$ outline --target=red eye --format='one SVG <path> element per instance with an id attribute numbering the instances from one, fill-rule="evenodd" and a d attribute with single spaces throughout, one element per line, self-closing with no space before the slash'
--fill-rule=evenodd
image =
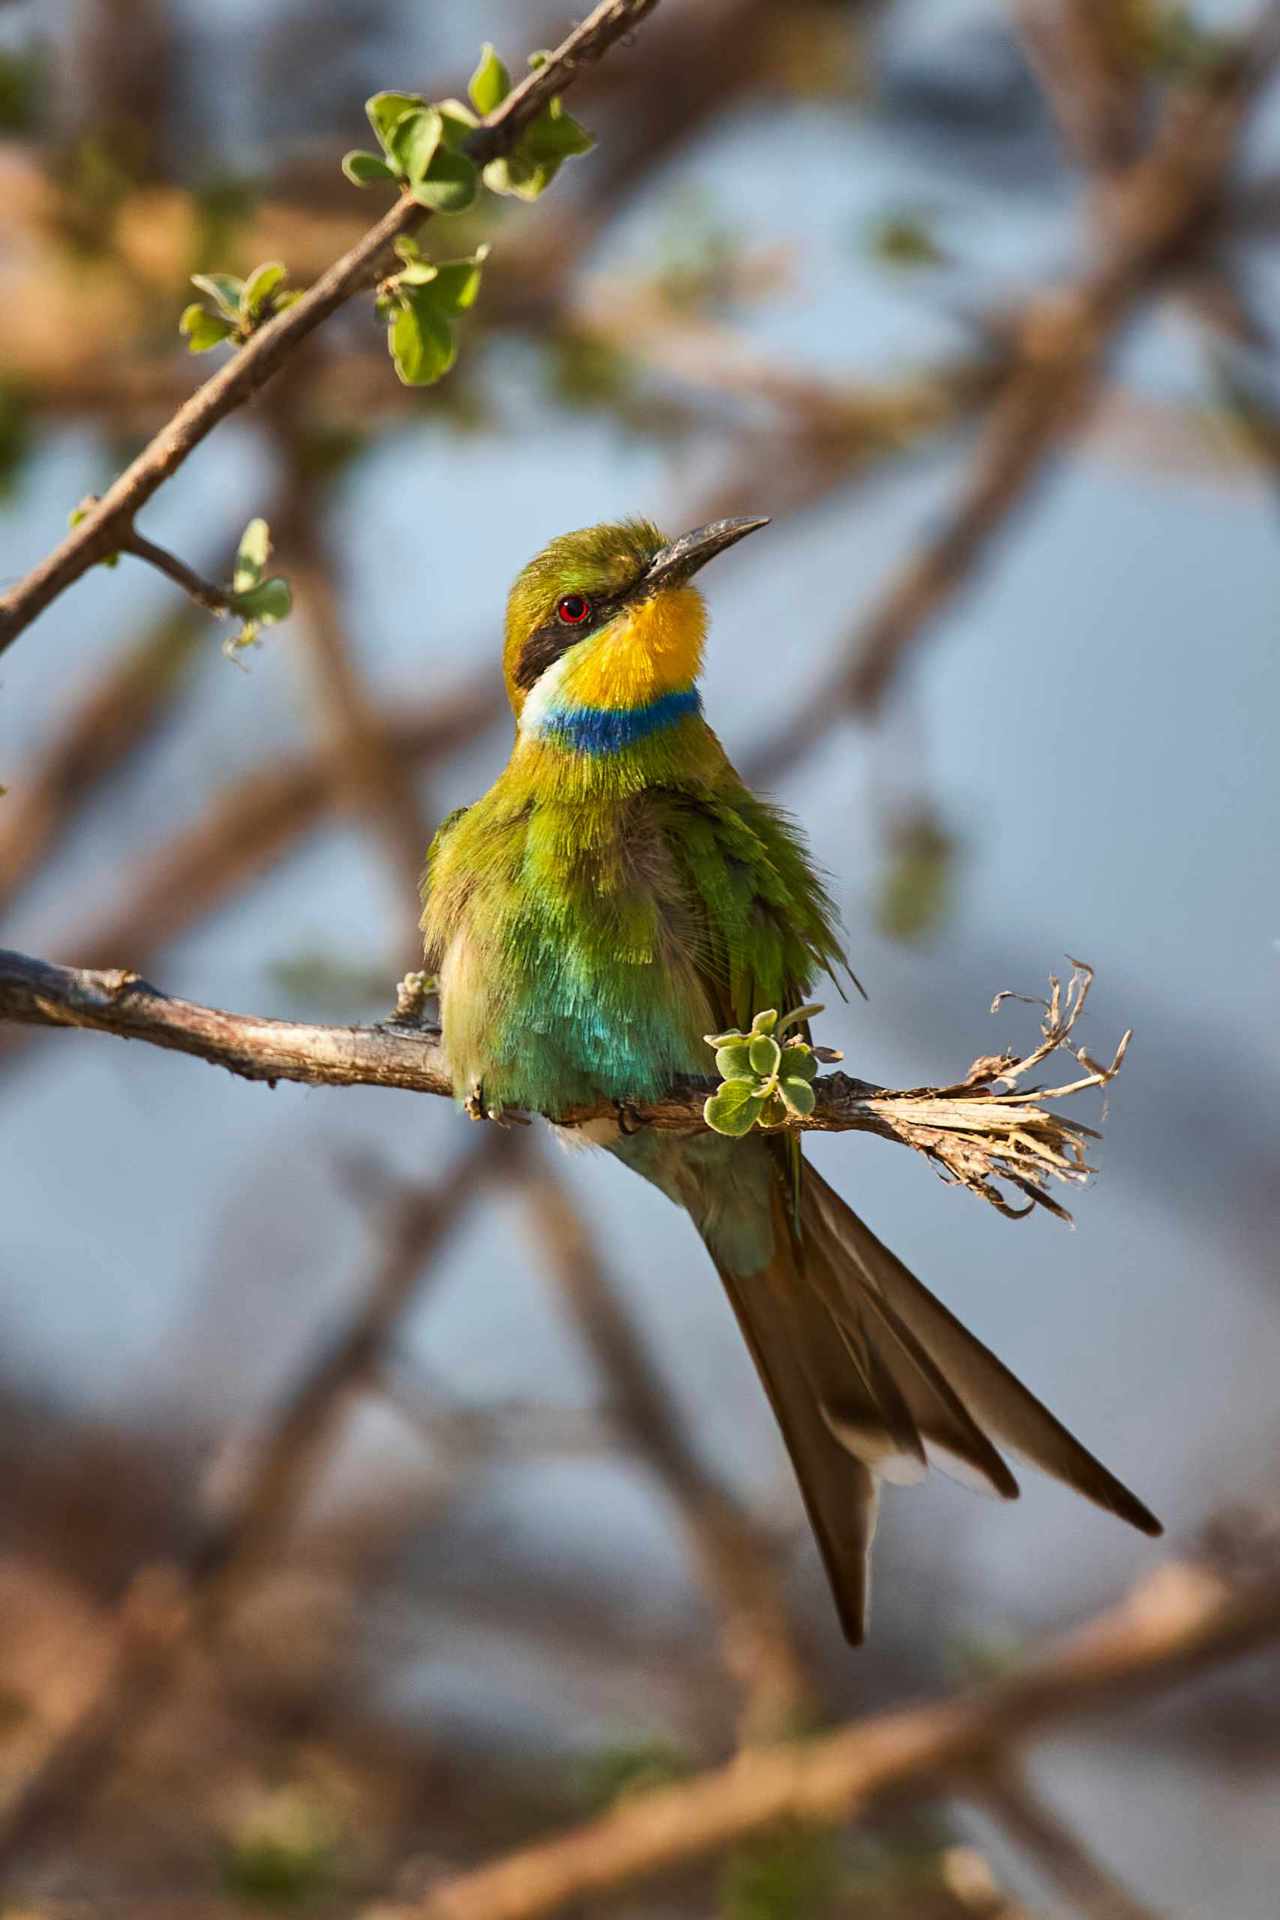
<path id="1" fill-rule="evenodd" d="M 571 594 L 561 599 L 557 607 L 557 617 L 562 623 L 576 625 L 584 623 L 590 617 L 591 609 L 589 601 L 581 595 Z"/>

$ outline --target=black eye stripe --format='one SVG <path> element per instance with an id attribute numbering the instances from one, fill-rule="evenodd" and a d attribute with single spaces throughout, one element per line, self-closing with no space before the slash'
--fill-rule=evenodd
<path id="1" fill-rule="evenodd" d="M 629 595 L 625 592 L 611 596 L 589 599 L 590 614 L 579 623 L 565 622 L 556 614 L 528 637 L 521 653 L 514 677 L 516 686 L 528 692 L 559 657 L 610 619 Z"/>
<path id="2" fill-rule="evenodd" d="M 536 630 L 528 638 L 520 655 L 514 676 L 516 685 L 523 691 L 529 691 L 562 653 L 583 635 L 583 630 L 570 629 L 557 622 Z"/>

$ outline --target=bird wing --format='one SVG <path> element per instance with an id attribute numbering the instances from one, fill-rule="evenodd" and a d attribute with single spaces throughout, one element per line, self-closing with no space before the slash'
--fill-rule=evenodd
<path id="1" fill-rule="evenodd" d="M 679 907 L 682 935 L 720 1021 L 746 1029 L 757 1012 L 772 1007 L 781 1013 L 806 1000 L 816 975 L 826 972 L 840 989 L 839 973 L 850 973 L 840 936 L 836 911 L 799 830 L 784 811 L 750 793 L 735 777 L 716 788 L 651 790 L 642 798 L 655 810 L 683 891 Z"/>

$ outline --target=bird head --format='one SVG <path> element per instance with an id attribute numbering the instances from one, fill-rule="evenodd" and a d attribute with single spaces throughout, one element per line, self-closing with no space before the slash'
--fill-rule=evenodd
<path id="1" fill-rule="evenodd" d="M 715 555 L 768 522 L 762 518 L 734 518 L 712 522 L 669 542 L 651 522 L 634 520 L 603 524 L 557 537 L 527 564 L 515 581 L 508 599 L 504 664 L 508 693 L 522 733 L 537 731 L 550 714 L 576 711 L 632 712 L 692 688 L 700 670 L 706 626 L 705 605 L 692 577 Z"/>

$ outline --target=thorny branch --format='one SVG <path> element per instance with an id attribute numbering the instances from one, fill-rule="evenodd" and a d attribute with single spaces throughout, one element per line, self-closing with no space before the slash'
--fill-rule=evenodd
<path id="1" fill-rule="evenodd" d="M 1009 1215 L 1038 1204 L 1064 1219 L 1070 1215 L 1046 1190 L 1050 1179 L 1081 1186 L 1092 1170 L 1085 1149 L 1096 1130 L 1050 1110 L 1047 1104 L 1109 1083 L 1120 1070 L 1129 1037 L 1126 1032 L 1109 1064 L 1096 1061 L 1073 1037 L 1093 977 L 1089 969 L 1077 962 L 1066 988 L 1052 978 L 1038 1046 L 1022 1058 L 1009 1053 L 979 1057 L 960 1081 L 939 1087 L 891 1090 L 837 1072 L 816 1080 L 817 1105 L 802 1125 L 807 1131 L 867 1131 L 923 1152 L 947 1180 L 966 1187 Z M 0 1022 L 97 1030 L 190 1054 L 251 1080 L 327 1085 L 376 1085 L 450 1097 L 453 1090 L 438 1031 L 393 1020 L 373 1027 L 334 1027 L 237 1014 L 170 997 L 129 971 L 74 969 L 0 950 Z M 700 1129 L 711 1082 L 688 1082 L 655 1101 L 620 1107 L 606 1100 L 548 1117 L 570 1128 L 605 1117 L 668 1130 Z M 1085 1070 L 1063 1086 L 1018 1089 L 1018 1082 L 1060 1049 Z M 1023 1193 L 1029 1206 L 1016 1211 L 998 1190 L 1001 1181 Z"/>
<path id="2" fill-rule="evenodd" d="M 310 334 L 359 291 L 375 282 L 395 238 L 429 220 L 430 213 L 406 194 L 294 304 L 264 324 L 236 354 L 187 401 L 61 543 L 0 601 L 0 652 L 4 651 L 49 604 L 100 560 L 125 546 L 136 514 L 220 422 L 253 396 Z M 544 63 L 528 73 L 467 141 L 470 157 L 480 165 L 509 152 L 519 134 L 552 96 L 569 88 L 583 64 L 597 59 L 652 12 L 658 0 L 602 0 Z"/>

